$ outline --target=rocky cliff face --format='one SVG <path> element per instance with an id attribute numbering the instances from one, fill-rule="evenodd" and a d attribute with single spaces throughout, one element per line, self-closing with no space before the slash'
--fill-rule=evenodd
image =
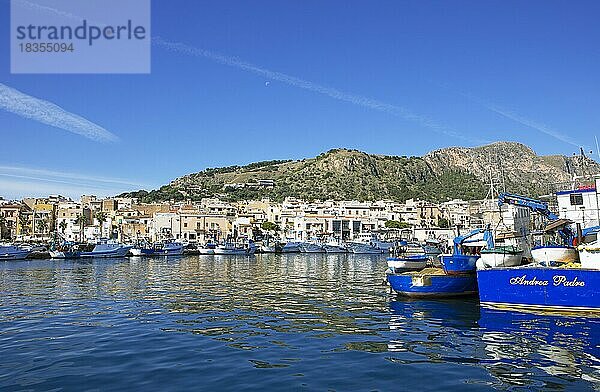
<path id="1" fill-rule="evenodd" d="M 552 156 L 539 156 L 530 148 L 522 144 L 510 142 L 500 142 L 476 148 L 452 147 L 433 151 L 422 157 L 390 156 L 368 154 L 357 150 L 337 149 L 328 151 L 314 158 L 297 161 L 274 161 L 260 162 L 240 167 L 236 166 L 206 170 L 176 179 L 169 184 L 151 192 L 133 192 L 127 195 L 140 197 L 147 201 L 190 198 L 195 199 L 211 196 L 217 196 L 232 200 L 249 199 L 267 197 L 277 200 L 292 196 L 308 199 L 354 199 L 363 200 L 392 199 L 401 201 L 410 198 L 418 198 L 438 201 L 454 198 L 472 199 L 485 197 L 491 177 L 497 181 L 503 178 L 508 191 L 535 196 L 549 191 L 548 184 L 569 181 L 573 174 L 600 173 L 600 167 L 595 161 L 578 157 Z M 270 179 L 275 181 L 275 187 L 258 186 L 258 180 Z"/>
<path id="2" fill-rule="evenodd" d="M 437 175 L 442 175 L 448 170 L 465 170 L 484 182 L 489 183 L 491 177 L 497 179 L 503 179 L 508 190 L 514 192 L 534 195 L 548 192 L 552 190 L 552 185 L 558 183 L 565 183 L 571 180 L 574 175 L 582 175 L 596 173 L 600 173 L 600 166 L 593 160 L 579 156 L 568 157 L 564 156 L 539 156 L 529 147 L 520 143 L 508 142 L 499 142 L 488 145 L 474 148 L 448 148 L 434 151 L 427 154 L 423 158 Z"/>

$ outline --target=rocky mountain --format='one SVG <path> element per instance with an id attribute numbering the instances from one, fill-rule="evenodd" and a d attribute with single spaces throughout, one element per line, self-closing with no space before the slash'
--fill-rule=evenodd
<path id="1" fill-rule="evenodd" d="M 346 199 L 367 200 L 390 199 L 401 201 L 412 198 L 440 201 L 454 198 L 473 199 L 486 197 L 491 177 L 495 182 L 503 178 L 507 191 L 534 196 L 551 192 L 551 184 L 569 181 L 573 174 L 600 173 L 600 165 L 591 159 L 578 156 L 539 156 L 530 148 L 522 144 L 513 142 L 499 142 L 475 148 L 454 147 L 435 150 L 421 157 L 375 155 L 355 150 L 333 149 L 314 158 L 299 160 L 278 160 L 253 163 L 245 166 L 234 166 L 208 169 L 178 178 L 157 190 L 132 192 L 121 195 L 138 197 L 143 201 L 198 199 L 216 196 L 229 200 L 259 199 L 265 197 L 277 200 L 292 196 L 309 200 L 318 199 Z"/>

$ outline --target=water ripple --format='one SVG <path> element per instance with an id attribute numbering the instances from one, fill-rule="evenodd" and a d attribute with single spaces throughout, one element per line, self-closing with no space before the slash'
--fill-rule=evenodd
<path id="1" fill-rule="evenodd" d="M 251 390 L 259 389 L 358 390 L 381 390 L 404 389 L 435 390 L 554 389 L 567 390 L 600 389 L 599 321 L 524 315 L 480 309 L 476 300 L 415 301 L 392 298 L 381 284 L 386 259 L 378 256 L 332 255 L 260 255 L 252 258 L 211 256 L 147 259 L 94 260 L 85 262 L 51 261 L 6 262 L 0 265 L 0 386 L 1 390 L 168 389 Z"/>

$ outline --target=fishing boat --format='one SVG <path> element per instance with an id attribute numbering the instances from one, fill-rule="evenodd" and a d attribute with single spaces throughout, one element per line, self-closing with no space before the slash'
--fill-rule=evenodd
<path id="1" fill-rule="evenodd" d="M 600 270 L 594 269 L 553 267 L 534 265 L 483 269 L 477 270 L 477 277 L 479 288 L 480 305 L 494 308 L 525 311 L 554 311 L 568 313 L 600 313 Z"/>
<path id="2" fill-rule="evenodd" d="M 362 232 L 357 235 L 352 243 L 360 243 L 367 244 L 374 248 L 378 249 L 383 251 L 379 253 L 387 253 L 391 248 L 395 246 L 395 242 L 386 241 L 382 241 L 377 233 L 367 232 Z"/>
<path id="3" fill-rule="evenodd" d="M 567 245 L 555 244 L 548 244 L 546 245 L 542 245 L 536 246 L 531 249 L 532 258 L 536 263 L 544 265 L 552 265 L 558 263 L 569 263 L 579 261 L 579 253 L 575 247 Z"/>
<path id="4" fill-rule="evenodd" d="M 480 257 L 477 263 L 477 268 L 484 268 L 507 267 L 520 265 L 522 261 L 524 250 L 514 245 L 507 245 L 505 246 L 496 246 L 490 249 L 482 249 L 480 253 Z"/>
<path id="5" fill-rule="evenodd" d="M 533 264 L 523 266 L 484 268 L 477 270 L 480 302 L 482 306 L 519 311 L 573 313 L 585 314 L 589 313 L 600 314 L 600 270 L 584 268 L 570 264 L 578 259 L 577 251 L 571 244 L 582 239 L 580 234 L 576 238 L 570 225 L 572 221 L 561 219 L 549 210 L 547 203 L 518 195 L 502 194 L 499 197 L 499 204 L 504 202 L 528 208 L 535 212 L 539 212 L 550 220 L 543 233 L 554 237 L 555 244 L 547 241 L 542 245 L 533 248 L 531 253 L 534 260 Z"/>
<path id="6" fill-rule="evenodd" d="M 571 226 L 573 221 L 566 219 L 559 219 L 553 215 L 551 220 L 540 234 L 542 239 L 531 249 L 532 259 L 538 264 L 550 266 L 550 265 L 570 263 L 579 261 L 579 254 L 577 250 L 573 245 L 575 234 Z"/>
<path id="7" fill-rule="evenodd" d="M 51 244 L 49 251 L 50 257 L 54 259 L 75 259 L 80 258 L 81 254 L 81 250 L 79 250 L 79 245 L 74 242 L 64 241 L 63 243 L 57 244 Z"/>
<path id="8" fill-rule="evenodd" d="M 278 248 L 274 245 L 271 245 L 263 244 L 258 248 L 259 253 L 276 253 L 277 249 Z"/>
<path id="9" fill-rule="evenodd" d="M 477 293 L 477 281 L 474 274 L 466 275 L 448 275 L 442 268 L 427 268 L 416 272 L 392 273 L 387 273 L 387 280 L 392 290 L 399 295 L 414 298 L 442 298 L 473 295 Z"/>
<path id="10" fill-rule="evenodd" d="M 300 251 L 302 253 L 322 253 L 326 252 L 322 245 L 315 241 L 310 241 L 312 242 L 304 242 L 299 245 Z"/>
<path id="11" fill-rule="evenodd" d="M 249 241 L 247 245 L 243 245 L 237 244 L 233 242 L 227 242 L 221 245 L 216 246 L 214 250 L 214 255 L 251 255 L 255 253 L 256 247 L 253 241 Z"/>
<path id="12" fill-rule="evenodd" d="M 198 251 L 200 255 L 214 255 L 215 253 L 216 244 L 212 242 L 208 242 L 202 246 L 198 246 Z"/>
<path id="13" fill-rule="evenodd" d="M 591 269 L 600 270 L 600 241 L 597 240 L 593 242 L 588 244 L 583 244 L 578 247 L 580 263 L 581 263 L 581 268 L 587 269 Z"/>
<path id="14" fill-rule="evenodd" d="M 22 260 L 27 258 L 31 252 L 29 249 L 27 249 L 12 245 L 0 245 L 0 261 Z"/>
<path id="15" fill-rule="evenodd" d="M 441 249 L 441 243 L 438 239 L 429 238 L 425 241 L 425 245 L 423 247 L 425 253 L 430 259 L 434 260 L 436 259 L 443 253 Z"/>
<path id="16" fill-rule="evenodd" d="M 387 262 L 389 270 L 394 273 L 398 273 L 410 271 L 416 271 L 424 269 L 427 265 L 429 259 L 425 253 L 424 249 L 419 244 L 402 241 L 396 246 L 390 249 L 391 256 L 387 258 Z"/>
<path id="17" fill-rule="evenodd" d="M 332 253 L 330 254 L 341 253 L 346 253 L 349 251 L 348 250 L 345 246 L 341 245 L 333 244 L 326 244 L 323 246 L 326 253 Z"/>
<path id="18" fill-rule="evenodd" d="M 410 271 L 416 271 L 424 269 L 427 265 L 429 258 L 424 254 L 422 255 L 411 255 L 391 257 L 387 257 L 387 265 L 392 271 L 396 273 Z"/>
<path id="19" fill-rule="evenodd" d="M 284 244 L 281 248 L 281 253 L 298 253 L 301 251 L 300 248 L 301 242 L 289 241 Z"/>
<path id="20" fill-rule="evenodd" d="M 335 238 L 331 238 L 328 242 L 323 245 L 323 247 L 326 253 L 346 253 L 349 251 L 348 250 L 345 244 L 340 240 Z"/>
<path id="21" fill-rule="evenodd" d="M 184 246 L 182 243 L 176 242 L 172 240 L 165 240 L 161 242 L 156 242 L 153 244 L 149 244 L 147 243 L 140 246 L 134 247 L 129 252 L 135 256 L 144 256 L 148 257 L 155 256 L 171 256 L 182 255 L 184 251 Z"/>
<path id="22" fill-rule="evenodd" d="M 125 257 L 128 253 L 133 247 L 133 245 L 125 245 L 118 242 L 114 240 L 109 240 L 103 239 L 95 244 L 90 244 L 81 247 L 81 252 L 79 257 L 84 258 L 102 258 Z"/>
<path id="23" fill-rule="evenodd" d="M 444 254 L 439 257 L 445 272 L 450 275 L 456 275 L 474 273 L 476 269 L 476 264 L 480 257 L 482 249 L 489 247 L 493 247 L 493 238 L 491 230 L 489 226 L 485 228 L 476 229 L 464 235 L 455 237 L 453 241 L 453 254 Z"/>
<path id="24" fill-rule="evenodd" d="M 383 254 L 384 250 L 381 249 L 376 247 L 371 244 L 365 243 L 360 243 L 352 242 L 354 243 L 349 243 L 349 251 L 354 254 Z"/>

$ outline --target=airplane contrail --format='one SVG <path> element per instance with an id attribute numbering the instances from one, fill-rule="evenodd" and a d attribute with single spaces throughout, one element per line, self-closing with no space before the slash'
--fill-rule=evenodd
<path id="1" fill-rule="evenodd" d="M 113 142 L 118 140 L 118 137 L 104 128 L 78 115 L 69 112 L 57 105 L 52 103 L 26 94 L 15 89 L 0 83 L 0 108 L 25 118 L 31 119 L 64 130 L 80 135 L 95 141 L 106 142 Z"/>
<path id="2" fill-rule="evenodd" d="M 439 133 L 473 143 L 481 143 L 482 141 L 462 134 L 425 116 L 416 114 L 403 107 L 386 103 L 375 99 L 355 94 L 344 92 L 335 88 L 325 86 L 289 75 L 271 70 L 243 61 L 239 59 L 181 43 L 166 41 L 159 37 L 153 37 L 152 42 L 156 45 L 177 53 L 206 58 L 222 64 L 236 68 L 262 76 L 268 79 L 278 81 L 288 85 L 324 95 L 335 99 L 393 115 L 418 124 Z"/>
<path id="3" fill-rule="evenodd" d="M 431 82 L 437 85 L 462 96 L 477 103 L 487 109 L 506 118 L 550 136 L 558 140 L 576 147 L 580 147 L 581 145 L 568 136 L 545 125 L 525 117 L 512 111 L 467 92 L 458 91 L 445 83 Z"/>
<path id="4" fill-rule="evenodd" d="M 143 187 L 147 185 L 120 178 L 113 178 L 98 176 L 92 176 L 83 174 L 34 168 L 4 165 L 0 164 L 0 176 L 35 176 L 35 179 L 47 181 L 55 181 L 58 179 L 62 181 L 81 181 L 86 183 L 95 183 L 103 185 L 121 185 Z M 73 183 L 73 185 L 83 185 L 80 183 Z"/>
<path id="5" fill-rule="evenodd" d="M 508 110 L 496 105 L 483 102 L 483 106 L 492 111 L 516 122 L 539 131 L 540 132 L 566 143 L 579 148 L 581 144 L 576 143 L 573 139 L 543 124 L 539 123 Z"/>

